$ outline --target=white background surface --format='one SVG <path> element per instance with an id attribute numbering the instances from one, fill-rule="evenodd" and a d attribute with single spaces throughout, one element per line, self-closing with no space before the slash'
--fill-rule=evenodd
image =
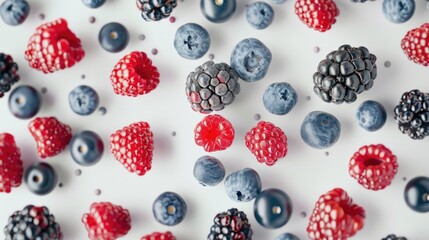
<path id="1" fill-rule="evenodd" d="M 60 224 L 66 239 L 87 239 L 87 234 L 80 220 L 83 213 L 87 212 L 91 203 L 97 201 L 109 201 L 129 209 L 132 219 L 132 230 L 122 239 L 138 239 L 149 232 L 171 230 L 179 240 L 205 240 L 216 213 L 235 207 L 246 212 L 254 230 L 253 240 L 273 239 L 283 232 L 291 232 L 303 239 L 308 239 L 305 229 L 314 204 L 320 195 L 336 187 L 344 188 L 356 203 L 364 207 L 367 215 L 364 228 L 353 239 L 380 239 L 390 233 L 407 236 L 411 240 L 429 239 L 429 215 L 412 212 L 403 201 L 404 177 L 408 179 L 422 175 L 429 175 L 428 140 L 413 141 L 399 131 L 393 119 L 393 110 L 403 92 L 416 88 L 428 92 L 429 71 L 425 68 L 407 60 L 400 47 L 400 41 L 408 30 L 419 26 L 429 19 L 426 1 L 418 0 L 414 17 L 403 25 L 387 22 L 382 13 L 380 0 L 363 4 L 354 4 L 347 0 L 336 0 L 340 15 L 330 32 L 320 33 L 308 28 L 295 16 L 292 0 L 280 5 L 274 5 L 275 17 L 273 24 L 265 30 L 253 30 L 245 19 L 245 5 L 253 1 L 238 0 L 237 11 L 231 20 L 223 24 L 213 24 L 203 17 L 197 0 L 180 1 L 172 15 L 178 19 L 174 24 L 167 20 L 147 23 L 141 18 L 133 0 L 109 0 L 100 9 L 89 9 L 78 0 L 29 0 L 31 10 L 29 18 L 19 27 L 11 27 L 0 22 L 0 51 L 11 54 L 20 67 L 21 83 L 32 85 L 39 89 L 45 87 L 49 90 L 43 97 L 43 104 L 38 116 L 55 116 L 61 121 L 70 125 L 75 133 L 88 129 L 99 133 L 105 144 L 104 158 L 93 167 L 81 167 L 72 161 L 68 149 L 59 155 L 46 160 L 55 167 L 64 186 L 43 197 L 32 194 L 24 184 L 13 190 L 11 194 L 0 194 L 0 228 L 6 225 L 8 215 L 28 204 L 47 205 Z M 253 217 L 253 202 L 237 203 L 229 199 L 222 184 L 215 187 L 202 187 L 192 176 L 193 165 L 197 158 L 205 154 L 204 150 L 193 143 L 193 127 L 204 115 L 192 111 L 185 95 L 185 81 L 188 73 L 208 59 L 208 54 L 199 60 L 186 60 L 179 57 L 172 46 L 176 28 L 188 22 L 197 22 L 209 31 L 212 41 L 209 53 L 215 54 L 215 61 L 229 63 L 230 54 L 236 43 L 245 38 L 252 37 L 258 38 L 272 50 L 273 58 L 268 74 L 263 80 L 253 83 L 241 82 L 242 91 L 233 104 L 219 112 L 235 126 L 236 137 L 232 146 L 227 150 L 210 154 L 223 162 L 228 174 L 246 167 L 254 168 L 260 174 L 264 189 L 275 187 L 287 191 L 293 202 L 293 215 L 284 227 L 274 230 L 263 229 Z M 356 46 L 365 46 L 378 57 L 378 76 L 372 89 L 359 95 L 356 103 L 339 105 L 323 103 L 313 92 L 312 74 L 326 54 L 346 43 Z M 86 54 L 83 60 L 72 68 L 47 75 L 29 68 L 23 56 L 28 39 L 38 25 L 60 17 L 67 19 L 70 28 L 82 41 Z M 125 168 L 113 158 L 108 148 L 108 140 L 111 133 L 135 121 L 148 121 L 154 134 L 155 148 L 152 170 L 142 177 L 127 172 Z M 391 186 L 379 192 L 367 191 L 348 175 L 347 167 L 349 159 L 360 146 L 382 142 L 398 156 L 399 171 Z M 125 54 L 134 50 L 146 51 L 161 73 L 161 82 L 153 92 L 136 98 L 118 96 L 113 93 L 109 78 L 110 72 L 116 62 Z M 253 119 L 254 113 L 260 113 L 263 120 L 271 121 L 284 130 L 288 138 L 289 151 L 287 156 L 272 167 L 259 164 L 244 144 L 244 134 L 258 122 Z M 298 132 L 306 113 L 314 110 L 322 110 L 333 114 L 341 121 L 342 131 L 339 141 L 327 151 L 311 149 L 303 143 Z M 19 120 L 8 113 L 7 98 L 0 99 L 0 132 L 10 132 L 15 136 L 25 167 L 38 160 L 35 143 L 27 129 L 28 120 Z M 163 191 L 176 191 L 186 200 L 188 207 L 187 215 L 183 222 L 173 227 L 165 227 L 154 220 L 151 209 L 153 200 Z M 275 116 L 265 110 L 262 103 L 262 94 L 269 83 L 287 81 L 297 90 L 299 97 L 297 106 L 287 116 Z M 103 117 L 97 113 L 84 117 L 74 114 L 68 106 L 67 94 L 80 83 L 90 85 L 98 91 L 101 101 L 100 105 L 107 107 L 107 114 Z M 370 99 L 380 101 L 388 110 L 388 121 L 382 129 L 373 133 L 366 132 L 357 125 L 353 114 L 360 103 Z M 105 52 L 98 44 L 98 31 L 105 23 L 116 21 L 125 25 L 130 33 L 130 43 L 126 49 L 116 54 Z M 156 57 L 150 54 L 152 47 L 160 51 Z M 90 16 L 97 17 L 94 25 L 87 22 Z M 388 59 L 393 65 L 387 69 L 382 65 Z M 138 41 L 138 34 L 146 34 L 146 40 Z M 93 193 L 98 187 L 103 192 L 99 197 Z M 82 175 L 78 177 L 73 172 L 82 168 Z M 320 53 L 312 52 L 315 45 L 320 47 Z M 45 21 L 38 18 L 40 13 L 46 14 Z M 304 211 L 308 214 L 305 219 L 299 214 Z M 171 131 L 176 131 L 178 135 L 171 137 Z"/>

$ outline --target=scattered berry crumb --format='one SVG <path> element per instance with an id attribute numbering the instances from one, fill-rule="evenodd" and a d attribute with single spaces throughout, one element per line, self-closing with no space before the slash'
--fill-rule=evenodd
<path id="1" fill-rule="evenodd" d="M 95 23 L 96 19 L 94 16 L 90 16 L 92 17 L 89 17 L 88 21 L 89 19 L 89 23 Z"/>
<path id="2" fill-rule="evenodd" d="M 138 37 L 139 40 L 142 41 L 146 39 L 144 38 L 146 38 L 144 34 L 140 34 Z"/>
<path id="3" fill-rule="evenodd" d="M 63 187 L 63 183 L 59 183 L 58 186 L 58 187 L 62 188 L 60 187 Z"/>
<path id="4" fill-rule="evenodd" d="M 209 54 L 208 56 L 209 60 L 213 60 L 215 56 L 213 55 L 215 54 Z"/>
<path id="5" fill-rule="evenodd" d="M 102 195 L 101 194 L 101 190 L 100 189 L 96 189 L 94 192 L 96 196 Z"/>
<path id="6" fill-rule="evenodd" d="M 44 20 L 45 18 L 45 16 L 42 12 L 40 15 L 39 13 L 39 18 L 40 20 Z"/>
<path id="7" fill-rule="evenodd" d="M 301 217 L 306 218 L 307 215 L 306 212 L 302 212 L 300 213 Z"/>
<path id="8" fill-rule="evenodd" d="M 105 107 L 101 107 L 98 109 L 98 113 L 101 115 L 105 115 L 107 113 L 107 109 Z"/>
<path id="9" fill-rule="evenodd" d="M 155 48 L 151 50 L 151 52 L 153 55 L 157 55 L 158 54 L 158 50 Z"/>
<path id="10" fill-rule="evenodd" d="M 306 101 L 310 101 L 311 99 L 310 95 L 309 97 L 308 95 L 306 98 Z"/>
<path id="11" fill-rule="evenodd" d="M 386 61 L 385 60 L 384 65 L 386 68 L 390 68 L 391 66 L 391 62 L 390 61 Z"/>
<path id="12" fill-rule="evenodd" d="M 42 87 L 41 89 L 41 93 L 44 94 L 48 93 L 46 92 L 48 91 L 46 87 Z"/>
<path id="13" fill-rule="evenodd" d="M 326 150 L 324 154 L 326 155 L 324 156 L 329 156 L 329 152 L 327 151 Z"/>
<path id="14" fill-rule="evenodd" d="M 257 113 L 255 115 L 254 113 L 253 119 L 257 121 L 261 119 L 261 115 Z"/>
<path id="15" fill-rule="evenodd" d="M 172 131 L 171 134 L 171 136 L 174 136 L 172 137 L 176 136 L 176 132 L 174 131 Z"/>
<path id="16" fill-rule="evenodd" d="M 316 46 L 316 47 L 313 48 L 313 52 L 315 53 L 319 53 L 320 49 L 320 48 Z"/>
<path id="17" fill-rule="evenodd" d="M 82 172 L 80 169 L 76 169 L 74 173 L 76 176 L 80 176 Z"/>
<path id="18" fill-rule="evenodd" d="M 176 18 L 173 16 L 172 15 L 169 19 L 170 24 L 171 23 L 175 23 L 176 22 Z"/>

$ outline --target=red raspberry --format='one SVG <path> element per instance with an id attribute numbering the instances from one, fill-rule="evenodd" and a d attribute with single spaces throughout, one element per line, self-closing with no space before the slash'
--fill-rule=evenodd
<path id="1" fill-rule="evenodd" d="M 23 165 L 22 161 L 20 157 L 20 149 L 16 146 L 14 138 L 11 134 L 7 133 L 1 133 L 0 136 L 0 192 L 4 192 L 9 193 L 12 187 L 16 187 L 20 186 L 23 174 Z"/>
<path id="2" fill-rule="evenodd" d="M 398 165 L 396 156 L 387 148 L 381 144 L 376 145 L 371 145 L 362 147 L 354 154 L 350 160 L 349 165 L 349 172 L 352 177 L 358 180 L 358 183 L 364 187 L 371 190 L 379 190 L 383 189 L 389 185 L 396 174 L 397 173 Z"/>
<path id="3" fill-rule="evenodd" d="M 168 231 L 164 233 L 157 232 L 151 233 L 153 234 L 143 236 L 141 239 L 142 240 L 176 240 L 176 239 L 172 234 L 172 233 Z"/>
<path id="4" fill-rule="evenodd" d="M 30 66 L 45 73 L 50 73 L 73 66 L 74 64 L 78 62 L 84 57 L 85 53 L 81 45 L 80 39 L 68 28 L 67 21 L 61 18 L 52 22 L 46 23 L 38 27 L 35 32 L 30 38 L 25 53 L 25 58 L 29 63 Z"/>
<path id="5" fill-rule="evenodd" d="M 315 240 L 344 240 L 356 234 L 356 232 L 363 228 L 364 225 L 365 213 L 364 209 L 358 205 L 352 203 L 352 200 L 342 188 L 335 188 L 320 197 L 316 203 L 308 224 L 307 229 L 310 239 Z"/>
<path id="6" fill-rule="evenodd" d="M 33 137 L 36 141 L 38 155 L 42 158 L 51 157 L 56 155 L 62 152 L 66 147 L 69 143 L 72 137 L 72 133 L 71 129 L 68 125 L 64 124 L 59 121 L 54 117 L 38 117 L 33 120 L 29 123 L 28 127 Z"/>
<path id="7" fill-rule="evenodd" d="M 127 96 L 132 96 L 134 97 L 148 93 L 155 89 L 159 83 L 159 74 L 158 70 L 156 66 L 152 65 L 152 62 L 144 52 L 134 51 L 122 57 L 115 66 L 111 73 L 110 79 L 115 93 L 120 95 Z"/>
<path id="8" fill-rule="evenodd" d="M 259 121 L 257 125 L 245 134 L 245 143 L 247 147 L 255 156 L 259 162 L 264 163 L 269 166 L 274 165 L 278 159 L 285 157 L 287 153 L 287 138 L 284 132 L 280 128 L 269 122 Z"/>
<path id="9" fill-rule="evenodd" d="M 210 152 L 224 150 L 231 146 L 235 136 L 234 129 L 232 125 L 228 120 L 217 114 L 213 114 L 205 117 L 197 124 L 194 130 L 194 134 L 195 143 L 199 146 L 203 146 L 205 151 Z"/>
<path id="10" fill-rule="evenodd" d="M 92 240 L 114 240 L 127 234 L 131 227 L 131 218 L 128 210 L 123 208 L 119 205 L 115 205 L 109 202 L 92 203 L 90 207 L 90 212 L 83 215 L 82 220 L 88 232 L 88 237 Z"/>
<path id="11" fill-rule="evenodd" d="M 149 124 L 145 122 L 137 122 L 118 130 L 110 136 L 110 149 L 116 160 L 120 161 L 130 172 L 134 172 L 141 176 L 151 169 L 152 158 L 154 146 L 153 145 L 153 133 L 151 132 Z"/>
<path id="12" fill-rule="evenodd" d="M 295 4 L 295 12 L 302 21 L 309 27 L 321 32 L 324 32 L 330 29 L 331 27 L 336 21 L 335 17 L 339 16 L 339 10 L 333 0 L 297 0 Z"/>
<path id="13" fill-rule="evenodd" d="M 429 42 L 429 23 L 426 23 L 418 28 L 413 29 L 407 32 L 407 33 L 401 42 L 401 46 L 404 52 L 408 57 L 408 58 L 416 63 L 420 64 L 424 66 L 429 66 L 429 49 L 427 46 L 427 42 Z"/>

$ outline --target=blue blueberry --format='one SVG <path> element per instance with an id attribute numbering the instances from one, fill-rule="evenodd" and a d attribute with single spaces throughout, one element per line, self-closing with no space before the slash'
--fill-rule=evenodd
<path id="1" fill-rule="evenodd" d="M 375 131 L 379 129 L 385 124 L 386 120 L 386 111 L 384 107 L 378 102 L 370 100 L 363 102 L 358 108 L 355 115 L 359 125 L 361 127 L 368 131 Z"/>
<path id="2" fill-rule="evenodd" d="M 230 61 L 231 61 L 231 67 L 236 71 L 240 78 L 248 82 L 252 82 L 257 81 L 263 78 L 266 74 L 269 68 L 270 62 L 271 64 L 272 55 L 269 49 L 260 41 L 254 38 L 248 38 L 241 41 L 237 44 L 233 50 Z"/>
<path id="3" fill-rule="evenodd" d="M 25 20 L 29 14 L 30 8 L 30 6 L 26 0 L 5 0 L 0 6 L 0 15 L 1 17 L 5 23 L 12 26 L 16 26 L 22 24 Z"/>
<path id="4" fill-rule="evenodd" d="M 410 180 L 407 184 L 404 191 L 404 196 L 406 204 L 413 210 L 417 212 L 426 213 L 424 212 L 429 212 L 429 178 L 427 177 L 419 176 L 421 177 L 416 177 Z"/>
<path id="5" fill-rule="evenodd" d="M 322 149 L 330 147 L 337 142 L 340 136 L 341 128 L 340 122 L 332 115 L 328 113 L 319 111 L 313 111 L 308 114 L 305 118 L 302 124 L 300 129 L 301 137 L 305 143 L 311 147 L 318 149 Z"/>
<path id="6" fill-rule="evenodd" d="M 234 13 L 236 9 L 236 0 L 201 0 L 200 3 L 200 7 L 203 14 L 209 21 L 216 23 L 221 23 L 225 22 L 231 18 L 231 17 Z"/>
<path id="7" fill-rule="evenodd" d="M 85 85 L 80 85 L 73 89 L 69 94 L 69 104 L 73 112 L 74 112 L 80 115 L 88 115 L 92 113 L 97 109 L 99 102 L 99 98 L 97 93 L 94 89 L 89 86 Z"/>
<path id="8" fill-rule="evenodd" d="M 153 213 L 156 220 L 160 223 L 165 225 L 172 226 L 179 224 L 184 218 L 186 214 L 187 210 L 187 206 L 184 200 L 181 196 L 176 193 L 172 192 L 164 192 L 156 198 L 153 204 Z"/>
<path id="9" fill-rule="evenodd" d="M 268 86 L 264 93 L 263 98 L 263 103 L 265 107 L 270 113 L 278 115 L 284 115 L 290 112 L 297 103 L 298 97 L 296 92 L 291 85 L 285 82 L 279 82 L 277 83 L 273 83 Z"/>
<path id="10" fill-rule="evenodd" d="M 91 8 L 97 8 L 101 6 L 105 3 L 106 0 L 82 0 L 83 4 L 88 7 Z"/>
<path id="11" fill-rule="evenodd" d="M 296 236 L 290 233 L 284 233 L 280 235 L 275 238 L 275 240 L 298 240 L 300 239 Z"/>
<path id="12" fill-rule="evenodd" d="M 90 131 L 82 131 L 81 133 L 75 134 L 71 140 L 70 145 L 70 152 L 73 160 L 80 165 L 85 166 L 90 166 L 96 164 L 101 158 L 103 154 L 104 146 L 102 141 L 99 135 L 94 132 Z"/>
<path id="13" fill-rule="evenodd" d="M 281 190 L 277 189 L 268 189 L 261 192 L 256 198 L 254 204 L 254 212 L 255 218 L 259 224 L 266 228 L 272 229 L 279 228 L 285 225 L 289 220 L 292 214 L 292 202 L 290 198 L 286 193 Z"/>
<path id="14" fill-rule="evenodd" d="M 9 97 L 8 104 L 10 112 L 16 117 L 20 119 L 29 119 L 36 115 L 39 111 L 41 107 L 42 100 L 40 95 L 38 91 L 34 88 L 26 85 L 23 85 L 18 87 L 13 90 Z"/>
<path id="15" fill-rule="evenodd" d="M 205 155 L 197 159 L 194 166 L 193 173 L 194 177 L 204 186 L 208 185 L 209 186 L 215 186 L 221 182 L 224 179 L 225 175 L 225 169 L 222 163 L 217 158 L 210 156 Z"/>
<path id="16" fill-rule="evenodd" d="M 273 2 L 275 4 L 281 4 L 286 2 L 288 0 L 271 0 L 271 2 Z"/>
<path id="17" fill-rule="evenodd" d="M 274 12 L 272 8 L 269 4 L 262 2 L 254 2 L 246 7 L 246 18 L 248 22 L 253 28 L 260 29 L 264 29 L 268 27 L 272 22 L 274 17 Z"/>
<path id="18" fill-rule="evenodd" d="M 118 52 L 122 51 L 127 45 L 129 41 L 129 34 L 127 29 L 121 24 L 116 22 L 112 22 L 104 25 L 101 29 L 99 33 L 98 39 L 100 44 L 102 48 L 109 52 L 115 53 Z"/>
<path id="19" fill-rule="evenodd" d="M 383 3 L 382 7 L 384 16 L 390 21 L 394 23 L 403 23 L 407 21 L 413 16 L 415 9 L 415 1 L 413 0 L 384 0 Z"/>
<path id="20" fill-rule="evenodd" d="M 45 195 L 49 193 L 54 189 L 57 184 L 58 178 L 56 173 L 53 167 L 49 164 L 45 162 L 37 162 L 28 167 L 25 172 L 24 176 L 25 182 L 30 191 L 38 195 Z"/>
<path id="21" fill-rule="evenodd" d="M 197 59 L 202 57 L 209 50 L 211 42 L 209 34 L 206 29 L 199 25 L 195 23 L 187 23 L 178 28 L 176 32 L 174 42 L 174 46 L 179 55 L 184 58 L 191 59 Z"/>
<path id="22" fill-rule="evenodd" d="M 244 169 L 234 172 L 227 176 L 225 180 L 225 188 L 228 196 L 233 200 L 239 202 L 248 202 L 256 198 L 256 196 L 260 193 L 262 185 L 261 180 L 257 172 L 250 168 L 244 168 Z"/>

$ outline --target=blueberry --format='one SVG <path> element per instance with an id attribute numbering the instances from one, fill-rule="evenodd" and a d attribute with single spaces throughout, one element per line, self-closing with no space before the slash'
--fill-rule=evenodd
<path id="1" fill-rule="evenodd" d="M 270 113 L 278 115 L 284 115 L 290 112 L 297 102 L 298 97 L 296 92 L 291 85 L 285 82 L 280 82 L 276 83 L 273 83 L 268 86 L 264 93 L 263 98 L 263 103 L 265 107 Z"/>
<path id="2" fill-rule="evenodd" d="M 122 24 L 114 22 L 112 22 L 104 25 L 101 29 L 99 33 L 98 39 L 100 44 L 102 48 L 109 52 L 115 53 L 118 52 L 122 51 L 127 45 L 129 41 L 129 35 L 128 31 Z"/>
<path id="3" fill-rule="evenodd" d="M 215 186 L 221 182 L 224 178 L 225 174 L 225 169 L 222 163 L 217 158 L 210 156 L 205 155 L 197 159 L 194 166 L 193 173 L 194 176 L 202 185 Z"/>
<path id="4" fill-rule="evenodd" d="M 296 236 L 290 233 L 284 233 L 280 235 L 275 238 L 275 240 L 298 240 L 300 239 Z"/>
<path id="5" fill-rule="evenodd" d="M 201 0 L 200 3 L 200 7 L 203 14 L 209 21 L 216 23 L 222 23 L 227 21 L 234 13 L 236 9 L 236 0 Z"/>
<path id="6" fill-rule="evenodd" d="M 272 229 L 281 227 L 285 225 L 289 220 L 292 214 L 292 204 L 291 200 L 287 194 L 281 190 L 277 189 L 268 189 L 261 192 L 256 198 L 254 204 L 254 212 L 255 218 L 259 224 L 266 228 Z"/>
<path id="7" fill-rule="evenodd" d="M 83 4 L 88 7 L 91 8 L 97 8 L 101 6 L 105 3 L 106 0 L 82 0 Z"/>
<path id="8" fill-rule="evenodd" d="M 262 185 L 261 180 L 257 172 L 250 168 L 244 168 L 244 169 L 234 172 L 227 176 L 225 180 L 225 188 L 228 195 L 232 200 L 239 202 L 248 202 L 256 198 L 256 196 L 260 193 Z"/>
<path id="9" fill-rule="evenodd" d="M 407 184 L 404 191 L 404 196 L 406 204 L 413 210 L 417 212 L 426 213 L 424 212 L 429 212 L 429 178 L 427 177 L 419 176 L 421 177 L 416 177 L 410 180 Z"/>
<path id="10" fill-rule="evenodd" d="M 231 61 L 231 67 L 236 71 L 240 78 L 246 81 L 251 82 L 257 81 L 263 78 L 266 74 L 268 70 L 272 57 L 270 50 L 260 41 L 254 38 L 248 38 L 241 41 L 237 44 L 233 50 L 230 61 Z"/>
<path id="11" fill-rule="evenodd" d="M 302 124 L 300 129 L 301 137 L 305 143 L 311 147 L 318 149 L 322 149 L 327 148 L 331 146 L 337 142 L 340 136 L 341 128 L 340 122 L 332 115 L 328 113 L 319 111 L 313 111 L 308 114 L 305 118 Z"/>
<path id="12" fill-rule="evenodd" d="M 58 179 L 55 171 L 53 167 L 49 164 L 45 162 L 37 162 L 30 166 L 26 169 L 24 178 L 26 184 L 30 191 L 38 195 L 45 195 L 49 193 L 54 189 L 57 184 Z"/>
<path id="13" fill-rule="evenodd" d="M 179 55 L 184 58 L 191 59 L 197 59 L 202 57 L 208 51 L 210 47 L 210 43 L 211 43 L 209 34 L 206 29 L 199 25 L 195 23 L 187 23 L 178 28 L 176 32 L 174 42 L 174 46 Z"/>
<path id="14" fill-rule="evenodd" d="M 359 126 L 368 131 L 375 131 L 379 129 L 385 124 L 386 120 L 386 111 L 384 107 L 378 102 L 370 100 L 363 102 L 358 108 L 355 115 L 358 122 Z"/>
<path id="15" fill-rule="evenodd" d="M 184 200 L 181 196 L 176 193 L 172 192 L 164 192 L 156 198 L 153 204 L 153 213 L 156 220 L 160 223 L 165 225 L 172 226 L 179 224 L 184 218 L 187 210 L 187 206 Z"/>
<path id="16" fill-rule="evenodd" d="M 272 8 L 269 4 L 262 2 L 254 2 L 246 7 L 246 18 L 248 22 L 253 28 L 260 29 L 264 29 L 266 28 L 272 23 L 274 15 L 274 12 Z"/>
<path id="17" fill-rule="evenodd" d="M 415 1 L 413 0 L 384 0 L 382 5 L 383 11 L 384 16 L 390 21 L 394 23 L 403 23 L 407 21 L 413 16 L 415 9 Z"/>
<path id="18" fill-rule="evenodd" d="M 286 2 L 286 0 L 271 0 L 271 2 L 273 2 L 275 4 L 281 4 Z"/>
<path id="19" fill-rule="evenodd" d="M 0 15 L 4 22 L 9 25 L 14 26 L 16 26 L 22 24 L 25 20 L 29 14 L 30 8 L 30 6 L 26 0 L 7 0 L 1 4 L 0 7 Z"/>
<path id="20" fill-rule="evenodd" d="M 10 112 L 16 117 L 20 119 L 29 119 L 36 115 L 40 111 L 42 99 L 38 91 L 31 86 L 23 85 L 14 89 L 10 95 L 9 98 L 8 104 Z"/>
<path id="21" fill-rule="evenodd" d="M 80 85 L 73 89 L 69 94 L 69 104 L 73 112 L 74 112 L 80 115 L 88 115 L 92 113 L 97 109 L 99 102 L 99 98 L 97 93 L 94 89 L 89 86 L 85 85 Z"/>
<path id="22" fill-rule="evenodd" d="M 99 135 L 94 132 L 90 131 L 83 131 L 74 135 L 70 143 L 70 152 L 73 160 L 80 165 L 85 166 L 90 166 L 96 164 L 101 158 L 103 154 L 104 146 L 102 141 Z"/>

